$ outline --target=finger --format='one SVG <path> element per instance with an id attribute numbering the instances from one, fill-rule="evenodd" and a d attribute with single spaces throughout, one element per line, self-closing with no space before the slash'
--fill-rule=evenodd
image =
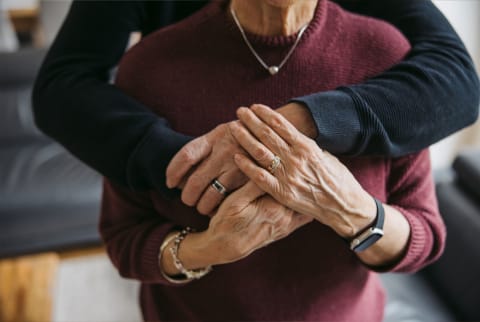
<path id="1" fill-rule="evenodd" d="M 246 128 L 262 143 L 271 151 L 276 154 L 281 154 L 281 152 L 287 152 L 289 148 L 287 144 L 269 125 L 264 122 L 251 110 L 247 108 L 242 107 L 237 110 L 237 115 L 239 119 Z"/>
<path id="2" fill-rule="evenodd" d="M 198 167 L 188 178 L 184 188 L 183 187 L 181 198 L 182 202 L 189 206 L 195 206 L 200 198 L 200 197 L 209 186 L 215 178 L 219 177 L 218 170 L 218 166 L 215 162 L 211 162 L 207 159 L 198 166 Z"/>
<path id="3" fill-rule="evenodd" d="M 233 136 L 237 141 L 242 148 L 260 165 L 266 168 L 270 165 L 275 155 L 264 145 L 255 138 L 245 127 L 237 123 L 233 123 L 230 125 L 230 129 Z"/>
<path id="4" fill-rule="evenodd" d="M 302 134 L 284 117 L 279 113 L 273 110 L 267 106 L 260 104 L 254 104 L 250 109 L 260 120 L 266 124 L 279 136 L 289 145 L 295 145 Z"/>
<path id="5" fill-rule="evenodd" d="M 238 205 L 242 205 L 246 206 L 265 194 L 265 192 L 252 181 L 248 181 L 245 185 L 238 189 L 228 196 L 228 200 L 233 202 Z"/>
<path id="6" fill-rule="evenodd" d="M 202 214 L 210 214 L 221 202 L 226 196 L 222 194 L 218 191 L 210 184 L 201 197 L 197 204 L 197 211 Z M 240 171 L 239 172 L 237 168 L 236 171 L 230 171 L 224 174 L 217 178 L 218 181 L 227 188 L 229 192 L 233 191 L 242 186 L 246 183 L 247 179 L 245 175 Z"/>
<path id="7" fill-rule="evenodd" d="M 276 198 L 276 191 L 279 191 L 279 183 L 277 178 L 269 172 L 256 164 L 246 156 L 237 153 L 234 157 L 235 163 L 244 174 L 261 189 Z"/>
<path id="8" fill-rule="evenodd" d="M 170 162 L 167 168 L 166 173 L 166 181 L 167 187 L 172 188 L 177 187 L 182 181 L 191 168 L 201 161 L 211 153 L 211 147 L 207 140 L 203 137 L 200 137 L 186 144 L 173 158 Z"/>

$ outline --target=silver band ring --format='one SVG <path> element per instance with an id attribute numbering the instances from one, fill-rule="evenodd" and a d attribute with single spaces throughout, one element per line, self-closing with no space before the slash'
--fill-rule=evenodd
<path id="1" fill-rule="evenodd" d="M 268 167 L 268 171 L 273 175 L 276 170 L 279 166 L 281 162 L 281 160 L 279 156 L 275 155 L 271 162 L 270 166 Z"/>
<path id="2" fill-rule="evenodd" d="M 227 191 L 224 185 L 220 183 L 216 178 L 214 181 L 213 179 L 211 186 L 219 193 L 223 195 L 224 195 L 228 192 Z"/>

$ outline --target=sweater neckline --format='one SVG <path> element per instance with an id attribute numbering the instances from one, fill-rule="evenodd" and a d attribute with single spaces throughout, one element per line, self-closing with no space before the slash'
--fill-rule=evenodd
<path id="1" fill-rule="evenodd" d="M 247 37 L 253 46 L 254 45 L 272 47 L 281 47 L 290 46 L 294 44 L 297 38 L 299 32 L 288 36 L 279 35 L 269 36 L 261 35 L 252 33 L 246 30 L 244 30 Z M 318 0 L 313 17 L 303 34 L 301 42 L 308 38 L 312 33 L 319 32 L 323 27 L 325 20 L 326 4 L 327 0 Z M 240 31 L 236 25 L 230 12 L 229 5 L 230 1 L 224 1 L 221 6 L 222 9 L 225 13 L 225 20 L 228 30 L 234 34 L 241 37 Z"/>

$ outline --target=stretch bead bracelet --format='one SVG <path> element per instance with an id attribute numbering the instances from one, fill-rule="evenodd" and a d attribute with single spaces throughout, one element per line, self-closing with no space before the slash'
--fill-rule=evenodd
<path id="1" fill-rule="evenodd" d="M 164 256 L 164 254 L 165 250 L 172 240 L 173 240 L 177 237 L 177 233 L 173 233 L 166 237 L 160 248 L 159 256 L 158 258 L 158 262 L 162 276 L 169 282 L 173 284 L 184 284 L 188 283 L 192 281 L 192 279 L 189 279 L 182 275 L 173 277 L 166 274 L 163 269 L 162 266 L 162 256 Z"/>
<path id="2" fill-rule="evenodd" d="M 170 249 L 173 258 L 173 262 L 176 268 L 184 275 L 185 275 L 188 280 L 199 279 L 209 273 L 213 268 L 210 266 L 203 268 L 193 270 L 189 270 L 185 268 L 183 264 L 180 260 L 178 256 L 179 247 L 181 243 L 185 238 L 193 230 L 189 227 L 187 227 L 176 235 L 173 246 Z"/>

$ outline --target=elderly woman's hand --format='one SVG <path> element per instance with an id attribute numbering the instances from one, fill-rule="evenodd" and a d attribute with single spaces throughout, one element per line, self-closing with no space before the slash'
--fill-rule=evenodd
<path id="1" fill-rule="evenodd" d="M 348 238 L 353 236 L 373 222 L 376 214 L 376 207 L 373 198 L 364 190 L 345 166 L 335 157 L 319 148 L 315 142 L 301 133 L 278 113 L 263 105 L 255 105 L 250 108 L 240 108 L 237 113 L 242 124 L 234 123 L 230 124 L 232 134 L 240 144 L 250 155 L 254 161 L 240 154 L 235 154 L 235 161 L 240 169 L 263 190 L 272 196 L 279 202 L 299 213 L 309 215 L 335 230 L 340 236 Z"/>
<path id="2" fill-rule="evenodd" d="M 179 257 L 186 269 L 194 269 L 213 265 L 224 264 L 237 261 L 247 256 L 256 250 L 285 237 L 302 226 L 312 221 L 311 217 L 304 215 L 300 215 L 280 204 L 257 187 L 253 182 L 249 182 L 226 198 L 210 221 L 209 228 L 203 232 L 189 234 L 182 243 L 180 250 Z M 170 257 L 164 256 L 162 265 L 165 272 L 170 275 L 178 274 Z"/>
<path id="3" fill-rule="evenodd" d="M 210 245 L 215 245 L 212 251 L 221 254 L 222 262 L 224 263 L 236 261 L 247 256 L 254 251 L 285 237 L 300 227 L 314 219 L 305 215 L 301 215 L 286 207 L 279 203 L 259 189 L 254 183 L 250 181 L 243 187 L 236 191 L 221 204 L 218 211 L 212 219 L 206 232 Z"/>

